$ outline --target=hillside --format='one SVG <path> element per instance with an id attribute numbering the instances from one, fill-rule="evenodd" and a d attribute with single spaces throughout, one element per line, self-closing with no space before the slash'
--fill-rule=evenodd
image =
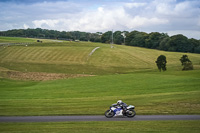
<path id="1" fill-rule="evenodd" d="M 34 43 L 27 45 L 22 44 L 12 45 L 9 46 L 5 45 L 0 47 L 0 63 L 1 71 L 11 71 L 11 70 L 23 72 L 41 72 L 52 73 L 75 74 L 100 75 L 122 73 L 131 73 L 137 71 L 157 71 L 155 61 L 159 55 L 164 54 L 167 58 L 167 69 L 180 71 L 182 67 L 179 60 L 181 56 L 186 53 L 166 52 L 162 51 L 129 46 L 119 45 L 113 45 L 112 49 L 110 44 L 108 44 L 85 42 L 73 42 L 67 41 L 47 40 L 43 40 L 43 43 L 37 43 L 35 38 Z M 193 63 L 195 69 L 200 69 L 200 54 L 195 54 L 187 53 L 190 59 Z M 97 49 L 90 56 L 91 52 L 97 47 L 100 47 Z M 5 38 L 0 38 L 1 42 L 5 42 Z M 18 37 L 16 42 L 20 42 Z M 29 40 L 33 42 L 33 38 Z M 22 37 L 22 43 L 24 40 Z"/>
<path id="2" fill-rule="evenodd" d="M 18 37 L 6 37 L 0 36 L 0 44 L 9 43 L 20 43 L 27 42 L 25 43 L 29 42 L 33 42 L 37 40 L 35 39 L 26 38 Z"/>
<path id="3" fill-rule="evenodd" d="M 110 44 L 106 44 L 85 42 L 71 42 L 67 41 L 59 42 L 56 40 L 42 40 L 44 43 L 33 43 L 28 45 L 22 44 L 0 46 L 0 105 L 0 115 L 4 116 L 45 115 L 88 115 L 95 114 L 102 115 L 107 108 L 113 103 L 120 99 L 130 104 L 135 105 L 137 114 L 199 114 L 200 105 L 199 92 L 200 54 L 187 54 L 194 65 L 195 70 L 181 72 L 182 67 L 179 58 L 186 53 L 165 52 L 156 50 L 119 45 L 114 45 L 112 49 Z M 167 58 L 167 71 L 161 73 L 157 70 L 155 62 L 156 58 L 163 53 Z M 42 82 L 37 80 L 49 80 Z M 64 79 L 62 80 L 53 80 L 55 79 Z"/>

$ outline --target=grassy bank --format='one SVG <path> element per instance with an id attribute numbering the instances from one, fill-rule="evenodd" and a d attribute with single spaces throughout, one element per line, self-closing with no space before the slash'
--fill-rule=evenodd
<path id="1" fill-rule="evenodd" d="M 4 79 L 0 79 L 1 84 L 0 85 L 1 90 L 0 97 L 0 115 L 6 115 L 10 116 L 17 115 L 85 115 L 83 114 L 91 115 L 95 114 L 102 115 L 108 107 L 119 99 L 121 99 L 126 103 L 135 105 L 137 114 L 200 114 L 200 96 L 199 98 L 200 93 L 199 89 L 200 83 L 200 70 L 196 70 L 192 71 L 188 71 L 184 72 L 180 71 L 174 72 L 175 71 L 170 71 L 162 73 L 158 72 L 140 72 L 132 74 L 126 74 L 112 75 L 89 77 L 61 80 L 40 82 L 30 81 L 19 81 Z"/>
<path id="2" fill-rule="evenodd" d="M 47 133 L 63 133 L 67 132 L 80 133 L 78 132 L 85 133 L 89 133 L 87 132 L 94 133 L 108 133 L 106 132 L 113 133 L 128 133 L 132 132 L 143 133 L 148 132 L 170 133 L 168 132 L 175 133 L 186 133 L 190 132 L 195 133 L 199 133 L 200 129 L 199 125 L 200 121 L 126 121 L 122 121 L 118 122 L 67 122 L 47 123 L 0 123 L 0 127 L 1 133 L 28 133 L 26 132 L 33 133 L 42 133 L 40 132 Z"/>

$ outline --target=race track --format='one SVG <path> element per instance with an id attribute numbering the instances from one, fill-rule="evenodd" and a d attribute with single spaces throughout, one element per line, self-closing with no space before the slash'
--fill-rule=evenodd
<path id="1" fill-rule="evenodd" d="M 160 120 L 200 120 L 200 115 L 136 115 L 136 116 L 132 118 L 122 117 L 107 118 L 104 116 L 100 116 L 101 115 L 97 116 L 29 116 L 11 117 L 7 117 L 1 116 L 0 118 L 0 122 L 57 122 L 74 121 L 143 121 Z"/>

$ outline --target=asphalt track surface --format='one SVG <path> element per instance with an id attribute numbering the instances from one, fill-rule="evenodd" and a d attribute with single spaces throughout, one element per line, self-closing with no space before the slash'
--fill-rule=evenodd
<path id="1" fill-rule="evenodd" d="M 3 122 L 65 122 L 69 121 L 73 122 L 78 121 L 76 122 L 85 121 L 144 121 L 161 120 L 200 120 L 200 115 L 136 115 L 136 116 L 132 118 L 122 117 L 124 116 L 119 117 L 107 118 L 104 116 L 100 116 L 101 115 L 97 116 L 20 116 L 12 117 L 14 116 L 9 117 L 1 116 L 0 119 L 0 123 Z"/>

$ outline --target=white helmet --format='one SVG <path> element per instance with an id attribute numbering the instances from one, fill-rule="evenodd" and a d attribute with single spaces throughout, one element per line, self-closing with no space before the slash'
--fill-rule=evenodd
<path id="1" fill-rule="evenodd" d="M 117 104 L 121 104 L 122 102 L 122 100 L 118 100 L 117 103 Z"/>

